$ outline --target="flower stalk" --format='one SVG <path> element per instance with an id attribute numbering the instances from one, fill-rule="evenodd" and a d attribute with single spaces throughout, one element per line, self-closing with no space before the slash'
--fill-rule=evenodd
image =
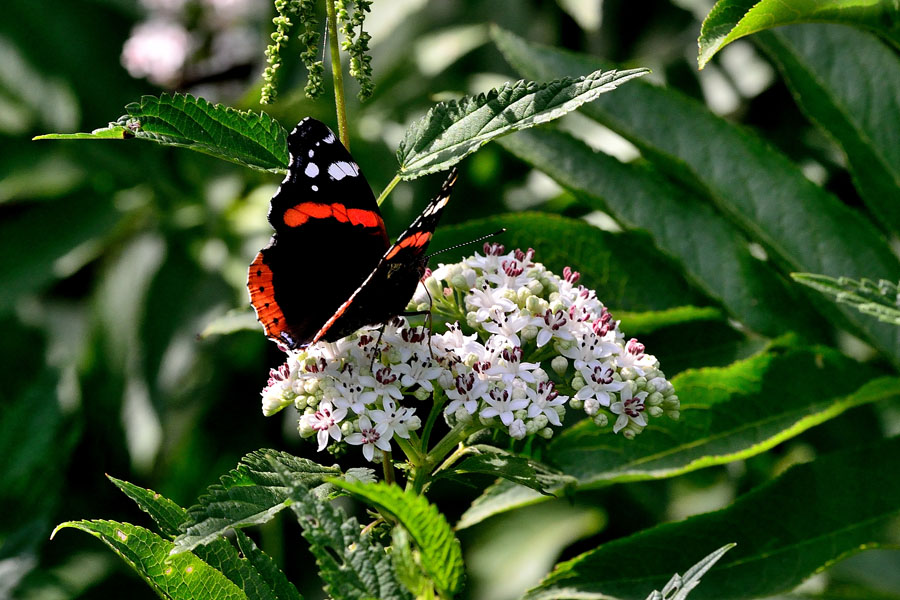
<path id="1" fill-rule="evenodd" d="M 335 96 L 335 104 L 339 137 L 342 143 L 350 151 L 348 125 L 346 111 L 346 105 L 344 95 L 344 89 L 337 24 L 335 5 L 334 0 L 326 0 L 326 9 L 327 31 Z"/>

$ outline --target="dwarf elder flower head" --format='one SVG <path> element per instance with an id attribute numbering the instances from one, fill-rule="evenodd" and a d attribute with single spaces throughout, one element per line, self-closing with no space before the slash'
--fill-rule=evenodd
<path id="1" fill-rule="evenodd" d="M 464 260 L 428 271 L 407 308 L 411 311 L 429 310 L 447 323 L 430 332 L 398 316 L 380 328 L 365 328 L 335 343 L 322 342 L 289 353 L 287 363 L 272 373 L 263 394 L 263 413 L 271 415 L 293 402 L 300 413 L 299 430 L 302 437 L 315 436 L 320 450 L 334 444 L 358 446 L 366 459 L 376 461 L 399 444 L 409 444 L 423 424 L 440 416 L 461 438 L 486 428 L 517 440 L 532 436 L 551 437 L 573 411 L 580 412 L 602 428 L 631 439 L 661 415 L 679 418 L 679 400 L 656 360 L 636 338 L 627 338 L 594 291 L 580 283 L 580 274 L 567 266 L 560 277 L 534 260 L 534 250 L 508 252 L 496 242 Z"/>

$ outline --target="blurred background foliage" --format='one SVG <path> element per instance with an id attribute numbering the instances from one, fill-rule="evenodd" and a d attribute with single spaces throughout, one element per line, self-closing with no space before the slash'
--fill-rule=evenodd
<path id="1" fill-rule="evenodd" d="M 89 131 L 119 117 L 126 103 L 166 90 L 184 91 L 233 106 L 257 110 L 264 51 L 274 10 L 268 0 L 41 0 L 11 0 L 0 24 L 0 492 L 0 595 L 31 599 L 152 597 L 152 592 L 105 548 L 81 536 L 65 534 L 48 544 L 53 525 L 66 519 L 103 517 L 145 524 L 131 503 L 108 482 L 103 472 L 156 490 L 186 506 L 249 450 L 271 446 L 313 458 L 315 449 L 297 439 L 294 415 L 265 420 L 260 413 L 258 393 L 281 353 L 256 330 L 199 339 L 198 334 L 215 318 L 246 305 L 246 266 L 271 234 L 265 213 L 280 178 L 176 148 L 121 142 L 30 142 L 32 136 L 48 132 Z M 382 0 L 375 3 L 366 27 L 371 33 L 376 94 L 364 106 L 355 101 L 355 83 L 348 84 L 352 150 L 377 194 L 397 171 L 393 154 L 407 125 L 436 101 L 485 90 L 517 76 L 489 38 L 490 22 L 533 41 L 592 54 L 627 67 L 650 66 L 655 79 L 705 103 L 712 112 L 756 129 L 803 168 L 809 177 L 855 208 L 861 204 L 835 144 L 803 117 L 769 60 L 747 39 L 734 43 L 700 73 L 696 68 L 696 38 L 709 4 L 701 0 Z M 470 596 L 499 600 L 531 585 L 557 560 L 652 525 L 724 506 L 737 495 L 819 452 L 868 439 L 888 408 L 864 406 L 753 459 L 668 480 L 613 487 L 495 518 L 462 534 L 471 567 Z M 465 161 L 445 225 L 503 212 L 533 209 L 579 218 L 609 230 L 610 219 L 492 143 Z M 702 350 L 709 330 L 662 331 L 645 339 L 671 377 L 684 368 L 727 363 L 755 346 L 723 322 L 715 338 L 733 350 L 727 355 Z M 886 598 L 900 597 L 896 554 L 861 554 L 828 572 L 831 589 L 875 589 Z M 296 527 L 284 518 L 256 535 L 308 598 L 321 595 Z M 264 109 L 289 129 L 306 114 L 335 125 L 331 98 L 311 102 L 302 96 L 305 73 L 289 50 L 278 102 Z M 656 299 L 619 293 L 613 312 L 667 308 L 680 303 L 704 304 L 703 296 L 660 256 L 642 267 L 670 291 Z M 391 235 L 399 234 L 438 185 L 439 175 L 399 185 L 382 208 Z M 623 161 L 639 158 L 632 144 L 578 114 L 566 118 L 560 126 Z M 452 521 L 479 491 L 437 486 L 436 495 Z M 305 260 L 328 260 L 328 248 L 317 248 Z"/>

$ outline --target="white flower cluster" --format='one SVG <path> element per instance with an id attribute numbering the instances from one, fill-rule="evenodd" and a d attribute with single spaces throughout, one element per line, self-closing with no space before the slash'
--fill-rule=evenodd
<path id="1" fill-rule="evenodd" d="M 655 359 L 635 338 L 626 341 L 617 323 L 592 291 L 578 284 L 579 274 L 566 267 L 561 278 L 533 260 L 533 250 L 506 253 L 500 244 L 485 244 L 484 255 L 477 254 L 458 263 L 443 265 L 427 275 L 410 304 L 410 310 L 432 310 L 450 321 L 443 332 L 430 334 L 424 327 L 412 327 L 401 317 L 385 325 L 380 343 L 377 329 L 365 329 L 334 343 L 320 343 L 290 354 L 287 363 L 271 373 L 268 386 L 262 392 L 264 414 L 271 415 L 293 402 L 302 414 L 298 430 L 305 438 L 316 434 L 320 451 L 332 440 L 360 446 L 367 460 L 376 459 L 376 451 L 390 451 L 393 437 L 408 439 L 423 423 L 416 410 L 431 398 L 424 410 L 441 411 L 448 424 L 473 431 L 490 426 L 518 439 L 537 434 L 548 439 L 562 423 L 568 408 L 582 410 L 602 428 L 614 417 L 613 431 L 632 438 L 648 424 L 648 417 L 668 416 L 678 418 L 679 401 Z"/>

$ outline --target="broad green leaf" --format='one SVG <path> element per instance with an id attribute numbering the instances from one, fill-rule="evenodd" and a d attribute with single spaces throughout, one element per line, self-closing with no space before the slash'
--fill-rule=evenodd
<path id="1" fill-rule="evenodd" d="M 900 437 L 859 448 L 821 456 L 812 462 L 793 467 L 777 479 L 744 495 L 726 509 L 663 525 L 606 544 L 557 566 L 554 572 L 526 595 L 527 600 L 577 598 L 645 599 L 648 590 L 661 587 L 673 572 L 680 572 L 692 563 L 691 558 L 709 553 L 724 542 L 737 544 L 703 579 L 703 584 L 691 594 L 690 599 L 737 600 L 764 597 L 789 590 L 820 569 L 863 549 L 891 542 L 890 526 L 900 515 L 900 481 L 887 466 L 900 462 Z"/>
<path id="2" fill-rule="evenodd" d="M 896 325 L 900 325 L 900 307 L 897 302 L 900 297 L 900 287 L 896 284 L 881 279 L 877 284 L 867 279 L 856 281 L 847 277 L 834 278 L 822 275 L 801 273 L 796 273 L 791 276 L 797 281 L 821 292 L 832 296 L 839 302 L 851 305 L 861 312 L 876 317 L 880 320 Z"/>
<path id="3" fill-rule="evenodd" d="M 160 597 L 169 600 L 247 600 L 247 595 L 224 575 L 193 554 L 187 552 L 171 555 L 174 544 L 141 527 L 112 521 L 85 521 L 65 522 L 56 527 L 51 537 L 63 528 L 76 528 L 95 536 L 114 551 L 146 581 Z"/>
<path id="4" fill-rule="evenodd" d="M 461 589 L 464 577 L 464 568 L 461 548 L 459 542 L 443 515 L 425 497 L 410 490 L 404 491 L 398 486 L 384 483 L 368 484 L 331 480 L 333 484 L 379 509 L 393 515 L 409 534 L 420 550 L 422 567 L 432 580 L 443 597 L 451 597 Z"/>
<path id="5" fill-rule="evenodd" d="M 196 547 L 192 553 L 223 574 L 246 594 L 249 600 L 300 600 L 300 596 L 269 556 L 265 555 L 243 532 L 235 531 L 238 544 L 244 556 L 240 556 L 235 548 L 226 538 L 220 537 L 203 546 Z M 136 502 L 141 509 L 152 517 L 166 537 L 173 539 L 178 535 L 180 527 L 187 518 L 187 511 L 159 493 L 107 476 L 119 489 Z"/>
<path id="6" fill-rule="evenodd" d="M 722 311 L 712 307 L 681 306 L 661 311 L 635 312 L 618 312 L 614 315 L 616 319 L 620 320 L 622 329 L 635 336 L 649 334 L 668 327 L 696 322 L 706 322 L 723 319 Z"/>
<path id="7" fill-rule="evenodd" d="M 400 178 L 408 180 L 447 169 L 491 140 L 503 135 L 556 119 L 631 79 L 647 74 L 649 69 L 633 69 L 621 71 L 596 71 L 582 77 L 556 79 L 547 83 L 520 81 L 507 84 L 474 97 L 466 97 L 458 101 L 442 102 L 430 109 L 427 114 L 409 127 L 397 151 Z"/>
<path id="8" fill-rule="evenodd" d="M 547 174 L 572 192 L 587 205 L 608 212 L 626 227 L 648 230 L 659 248 L 682 263 L 689 277 L 705 292 L 724 306 L 731 316 L 759 333 L 774 337 L 792 329 L 813 337 L 824 325 L 808 309 L 806 300 L 800 297 L 767 265 L 750 254 L 745 237 L 723 216 L 693 192 L 671 184 L 649 167 L 622 163 L 610 156 L 593 150 L 583 142 L 566 133 L 542 128 L 521 132 L 498 141 L 505 149 Z"/>
<path id="9" fill-rule="evenodd" d="M 792 161 L 751 132 L 737 127 L 710 112 L 706 107 L 676 91 L 636 82 L 585 106 L 582 111 L 635 143 L 661 170 L 708 193 L 717 208 L 767 251 L 770 262 L 783 270 L 900 280 L 900 263 L 876 228 L 861 215 L 807 179 Z M 593 71 L 600 65 L 600 60 L 530 43 L 495 27 L 492 32 L 499 48 L 518 71 L 534 79 Z M 860 317 L 859 313 L 839 306 L 839 315 L 830 304 L 816 303 L 824 313 L 869 342 L 895 363 L 900 365 L 900 329 Z"/>
<path id="10" fill-rule="evenodd" d="M 286 173 L 289 162 L 286 130 L 265 112 L 241 111 L 219 104 L 214 105 L 203 99 L 186 94 L 164 94 L 157 96 L 143 96 L 140 101 L 125 106 L 127 114 L 105 128 L 95 130 L 90 133 L 41 135 L 34 139 L 143 139 L 166 145 L 184 147 L 252 168 L 280 174 Z"/>
<path id="11" fill-rule="evenodd" d="M 877 32 L 900 46 L 900 4 L 894 0 L 794 0 L 787 2 L 780 0 L 719 0 L 704 20 L 698 42 L 699 49 L 698 64 L 701 69 L 724 46 L 742 37 L 771 28 L 791 24 L 816 22 L 852 25 Z"/>
<path id="12" fill-rule="evenodd" d="M 265 523 L 289 504 L 290 488 L 285 485 L 281 475 L 274 470 L 270 461 L 274 461 L 299 482 L 311 487 L 323 483 L 327 477 L 341 476 L 338 467 L 325 467 L 312 461 L 274 450 L 260 450 L 246 455 L 236 469 L 221 477 L 220 484 L 210 486 L 206 495 L 200 497 L 199 504 L 188 509 L 188 519 L 182 527 L 183 533 L 175 540 L 179 552 L 188 551 L 217 539 L 230 529 Z"/>
<path id="13" fill-rule="evenodd" d="M 290 491 L 290 507 L 297 516 L 304 538 L 310 543 L 310 550 L 315 557 L 321 577 L 325 583 L 325 590 L 330 597 L 345 600 L 370 600 L 376 598 L 411 599 L 411 595 L 397 580 L 397 576 L 390 556 L 383 547 L 372 539 L 371 532 L 363 529 L 354 517 L 348 517 L 343 511 L 310 490 L 279 461 L 272 460 L 271 468 Z M 353 481 L 350 485 L 365 485 Z"/>
<path id="14" fill-rule="evenodd" d="M 645 430 L 637 440 L 631 441 L 598 429 L 591 421 L 584 421 L 558 435 L 544 454 L 544 461 L 578 480 L 577 486 L 581 489 L 639 480 L 666 478 L 714 465 L 723 464 L 756 455 L 819 424 L 860 405 L 900 396 L 900 377 L 874 378 L 871 369 L 827 348 L 801 349 L 775 349 L 722 368 L 708 368 L 685 371 L 671 380 L 681 402 L 680 421 L 659 420 Z M 514 489 L 512 484 L 502 481 L 491 488 L 473 504 L 461 520 L 466 527 L 500 512 L 542 501 L 542 497 L 531 490 Z"/>
<path id="15" fill-rule="evenodd" d="M 707 303 L 702 295 L 692 290 L 690 285 L 680 276 L 678 267 L 654 250 L 645 237 L 633 234 L 615 234 L 601 230 L 583 221 L 544 213 L 525 212 L 469 221 L 462 225 L 438 228 L 431 246 L 437 250 L 474 239 L 480 235 L 506 227 L 507 231 L 495 240 L 508 248 L 535 249 L 535 260 L 560 275 L 564 266 L 570 266 L 583 275 L 579 283 L 596 290 L 601 301 L 612 309 L 623 309 L 635 311 L 658 310 L 691 304 L 698 305 Z M 473 253 L 471 246 L 442 254 L 431 262 L 451 262 Z M 646 269 L 648 264 L 658 265 L 658 269 Z"/>
<path id="16" fill-rule="evenodd" d="M 800 109 L 842 147 L 859 193 L 876 217 L 895 234 L 900 232 L 900 204 L 897 200 L 900 187 L 900 149 L 895 128 L 900 94 L 900 59 L 894 51 L 872 35 L 852 28 L 828 25 L 804 25 L 788 27 L 759 35 L 756 39 L 775 62 L 789 86 Z"/>
<path id="17" fill-rule="evenodd" d="M 441 472 L 438 477 L 456 477 L 464 480 L 468 474 L 474 473 L 492 475 L 532 489 L 538 492 L 549 494 L 549 489 L 557 490 L 575 482 L 574 478 L 565 475 L 528 457 L 514 454 L 492 446 L 478 445 L 469 447 L 470 453 L 461 462 L 450 469 Z"/>

